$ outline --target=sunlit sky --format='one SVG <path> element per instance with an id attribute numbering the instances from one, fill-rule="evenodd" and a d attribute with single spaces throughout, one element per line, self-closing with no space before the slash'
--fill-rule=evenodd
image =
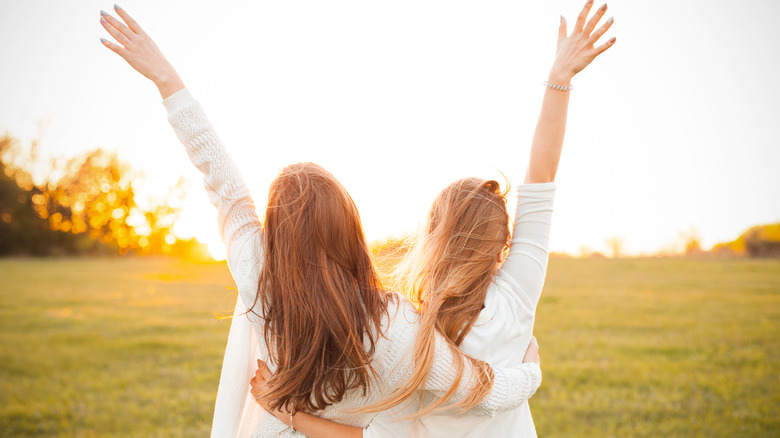
<path id="1" fill-rule="evenodd" d="M 370 240 L 413 233 L 437 192 L 456 178 L 473 175 L 522 182 L 545 79 L 552 62 L 560 13 L 572 23 L 583 1 L 426 0 L 244 1 L 148 1 L 120 2 L 153 37 L 206 110 L 249 182 L 258 205 L 264 205 L 268 184 L 282 166 L 299 161 L 313 161 L 330 170 L 348 188 L 360 210 Z M 780 1 L 614 1 L 608 4 L 616 23 L 608 34 L 618 38 L 617 44 L 574 79 L 564 153 L 560 167 L 551 247 L 553 251 L 604 250 L 608 237 L 622 238 L 627 252 L 635 254 L 673 248 L 682 232 L 697 231 L 705 247 L 735 238 L 749 226 L 780 221 L 780 80 L 780 29 L 775 22 L 780 13 Z M 195 236 L 219 253 L 215 217 L 199 178 L 169 126 L 155 86 L 100 44 L 99 9 L 112 10 L 111 1 L 2 0 L 0 8 L 0 129 L 26 141 L 39 137 L 43 154 L 68 157 L 98 146 L 114 151 L 144 173 L 140 188 L 143 195 L 157 195 L 183 175 L 191 184 L 176 231 L 181 237 Z"/>

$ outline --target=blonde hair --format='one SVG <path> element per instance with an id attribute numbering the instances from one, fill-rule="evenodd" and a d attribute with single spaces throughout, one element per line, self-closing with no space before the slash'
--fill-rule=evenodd
<path id="1" fill-rule="evenodd" d="M 462 353 L 458 347 L 477 319 L 482 309 L 488 287 L 499 266 L 499 256 L 509 243 L 509 218 L 506 206 L 506 191 L 501 191 L 498 181 L 475 178 L 465 178 L 450 184 L 434 200 L 424 228 L 397 269 L 395 275 L 395 286 L 405 293 L 420 311 L 420 326 L 414 347 L 415 363 L 411 378 L 379 406 L 386 409 L 400 404 L 419 391 L 420 397 L 425 388 L 425 381 L 433 364 L 437 331 L 445 337 L 454 359 L 455 382 L 445 394 L 427 406 L 422 406 L 411 418 L 422 416 L 443 405 L 455 394 L 467 365 L 472 369 L 472 379 L 467 397 L 451 406 L 465 411 L 478 403 L 490 392 L 494 379 L 493 371 L 487 363 Z"/>

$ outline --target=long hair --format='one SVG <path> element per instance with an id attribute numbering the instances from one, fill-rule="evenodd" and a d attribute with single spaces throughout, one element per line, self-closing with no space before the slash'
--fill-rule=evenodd
<path id="1" fill-rule="evenodd" d="M 468 396 L 451 407 L 465 410 L 475 405 L 491 391 L 494 378 L 492 370 L 487 363 L 464 354 L 457 348 L 476 321 L 483 307 L 488 287 L 499 266 L 499 258 L 509 241 L 509 218 L 506 206 L 506 191 L 501 191 L 498 181 L 475 178 L 465 178 L 452 183 L 441 192 L 433 202 L 425 226 L 396 272 L 396 284 L 420 310 L 420 328 L 414 346 L 415 363 L 411 378 L 397 391 L 376 407 L 384 409 L 397 405 L 414 395 L 415 390 L 424 390 L 425 380 L 433 364 L 436 331 L 444 336 L 453 353 L 455 384 L 442 396 L 432 403 L 419 409 L 412 417 L 419 417 L 446 403 L 454 395 L 467 365 L 472 369 L 472 379 Z"/>
<path id="2" fill-rule="evenodd" d="M 391 295 L 384 293 L 374 267 L 357 208 L 348 193 L 335 177 L 320 166 L 310 163 L 298 163 L 287 167 L 271 182 L 264 223 L 264 258 L 255 305 L 260 304 L 265 325 L 263 335 L 272 360 L 277 364 L 277 370 L 268 381 L 266 394 L 271 408 L 282 407 L 294 411 L 317 411 L 340 401 L 348 390 L 361 389 L 365 393 L 375 372 L 370 364 L 377 339 L 381 334 L 381 321 Z"/>

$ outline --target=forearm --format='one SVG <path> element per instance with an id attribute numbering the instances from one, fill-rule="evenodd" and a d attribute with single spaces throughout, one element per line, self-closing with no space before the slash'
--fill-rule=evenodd
<path id="1" fill-rule="evenodd" d="M 469 410 L 469 414 L 480 416 L 491 416 L 498 412 L 517 408 L 532 397 L 541 384 L 542 374 L 539 364 L 532 362 L 522 363 L 518 368 L 509 369 L 505 368 L 494 368 L 495 378 L 493 387 L 490 393 L 478 404 Z"/>
<path id="2" fill-rule="evenodd" d="M 234 237 L 248 234 L 237 232 L 247 226 L 252 227 L 254 232 L 260 232 L 261 226 L 246 184 L 241 176 L 238 166 L 230 156 L 208 119 L 203 109 L 191 95 L 187 89 L 182 89 L 162 102 L 167 109 L 169 121 L 180 141 L 184 146 L 190 160 L 203 174 L 205 188 L 212 204 L 217 208 L 219 230 L 228 251 L 228 262 L 232 262 L 232 250 Z"/>
<path id="3" fill-rule="evenodd" d="M 288 426 L 294 426 L 294 429 L 310 438 L 338 438 L 342 437 L 351 438 L 362 438 L 363 428 L 345 425 L 328 420 L 309 414 L 300 412 L 293 415 L 291 424 L 290 414 L 276 410 L 271 413 Z"/>
<path id="4" fill-rule="evenodd" d="M 488 416 L 493 415 L 497 412 L 516 408 L 533 395 L 541 382 L 541 369 L 537 363 L 522 363 L 516 368 L 509 369 L 493 367 L 495 377 L 491 390 L 485 397 L 469 410 L 471 414 L 479 416 Z M 453 350 L 438 332 L 435 335 L 435 353 L 434 362 L 425 380 L 425 389 L 441 395 L 450 390 L 455 383 L 453 374 L 454 354 L 464 354 Z M 451 399 L 447 400 L 447 404 L 458 404 L 469 397 L 472 386 L 476 384 L 479 370 L 475 369 L 471 362 L 466 360 L 460 381 Z"/>
<path id="5" fill-rule="evenodd" d="M 565 87 L 570 86 L 572 78 L 586 67 L 599 55 L 605 51 L 615 43 L 614 37 L 598 47 L 593 46 L 615 21 L 611 18 L 597 29 L 595 28 L 607 9 L 607 4 L 602 5 L 588 21 L 588 16 L 594 0 L 587 0 L 575 23 L 571 36 L 567 31 L 567 23 L 563 15 L 560 22 L 556 55 L 548 77 L 549 83 Z M 540 115 L 533 139 L 526 183 L 542 183 L 554 181 L 557 171 L 564 139 L 570 91 L 546 87 Z"/>
<path id="6" fill-rule="evenodd" d="M 554 181 L 557 171 L 561 155 L 565 132 L 570 92 L 557 90 L 546 87 L 539 117 L 533 138 L 529 162 L 525 183 L 544 183 Z M 560 73 L 551 72 L 548 79 L 549 83 L 566 86 L 570 85 L 571 77 Z"/>

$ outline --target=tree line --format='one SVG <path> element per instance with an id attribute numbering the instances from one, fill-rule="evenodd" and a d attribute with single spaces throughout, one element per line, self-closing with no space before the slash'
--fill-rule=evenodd
<path id="1" fill-rule="evenodd" d="M 134 183 L 139 174 L 114 153 L 97 148 L 68 159 L 40 159 L 37 153 L 37 141 L 23 148 L 19 140 L 6 133 L 0 138 L 0 256 L 17 255 L 40 256 L 75 255 L 170 255 L 199 260 L 211 259 L 205 246 L 193 238 L 184 240 L 176 237 L 172 229 L 180 214 L 180 205 L 185 193 L 183 181 L 167 189 L 167 194 L 157 201 L 138 205 Z M 695 233 L 686 237 L 684 253 L 689 255 L 710 254 L 758 257 L 780 257 L 780 223 L 752 227 L 733 241 L 718 244 L 709 251 L 702 250 L 699 238 Z M 614 257 L 619 256 L 621 241 L 609 243 Z"/>
<path id="2" fill-rule="evenodd" d="M 176 237 L 172 229 L 180 214 L 180 206 L 185 193 L 182 179 L 176 186 L 168 188 L 163 200 L 143 206 L 139 205 L 134 182 L 139 174 L 114 153 L 99 149 L 90 150 L 70 159 L 39 159 L 37 152 L 37 143 L 33 142 L 26 148 L 17 139 L 5 133 L 0 139 L 0 256 L 15 255 L 44 256 L 71 255 L 170 255 L 196 259 L 210 259 L 206 247 L 194 239 L 183 240 Z"/>
<path id="3" fill-rule="evenodd" d="M 761 257 L 780 257 L 780 223 L 755 226 L 749 229 L 733 241 L 721 243 L 713 247 L 711 251 L 716 254 L 722 254 L 745 255 L 756 258 Z"/>

